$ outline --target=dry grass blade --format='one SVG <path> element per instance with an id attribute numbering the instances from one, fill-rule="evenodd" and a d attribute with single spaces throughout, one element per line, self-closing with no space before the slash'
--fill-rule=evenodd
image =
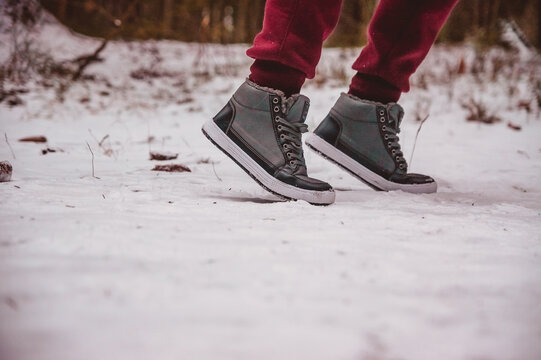
<path id="1" fill-rule="evenodd" d="M 420 121 L 419 126 L 416 133 L 413 146 L 412 152 L 410 158 L 409 163 L 410 169 L 411 167 L 412 161 L 416 146 L 419 134 L 423 125 L 427 119 L 428 119 L 429 115 L 426 115 L 425 118 Z"/>
<path id="2" fill-rule="evenodd" d="M 6 143 L 8 146 L 12 154 L 14 161 L 16 158 L 16 157 L 12 147 L 11 148 L 11 144 L 9 142 L 7 135 L 7 133 L 5 133 L 5 139 Z"/>
<path id="3" fill-rule="evenodd" d="M 213 171 L 217 179 L 221 182 L 223 181 L 218 175 L 215 168 L 214 163 L 215 162 L 210 163 L 212 164 Z"/>
<path id="4" fill-rule="evenodd" d="M 94 161 L 94 154 L 88 142 L 86 142 L 88 148 L 91 154 L 92 173 L 92 177 L 99 179 L 99 178 L 95 176 Z"/>

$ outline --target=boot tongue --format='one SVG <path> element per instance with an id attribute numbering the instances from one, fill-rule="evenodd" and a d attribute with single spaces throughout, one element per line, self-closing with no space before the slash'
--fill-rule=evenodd
<path id="1" fill-rule="evenodd" d="M 388 112 L 391 119 L 392 119 L 395 124 L 395 130 L 399 131 L 402 119 L 404 115 L 404 111 L 402 107 L 398 104 L 393 103 L 388 105 Z"/>
<path id="2" fill-rule="evenodd" d="M 305 123 L 310 104 L 309 100 L 306 96 L 302 95 L 295 95 L 286 99 L 283 103 L 285 107 L 286 119 L 291 123 Z"/>

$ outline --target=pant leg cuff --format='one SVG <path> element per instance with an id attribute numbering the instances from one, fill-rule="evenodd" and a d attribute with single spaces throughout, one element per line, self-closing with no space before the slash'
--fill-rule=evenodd
<path id="1" fill-rule="evenodd" d="M 379 77 L 360 73 L 357 73 L 352 79 L 348 93 L 362 99 L 384 103 L 397 102 L 401 94 L 401 90 Z"/>
<path id="2" fill-rule="evenodd" d="M 288 96 L 299 93 L 301 88 L 304 83 L 306 78 L 306 74 L 298 70 L 282 64 L 278 62 L 263 60 L 255 60 L 250 69 L 251 73 L 249 77 L 250 80 L 261 86 L 276 89 L 282 91 Z"/>

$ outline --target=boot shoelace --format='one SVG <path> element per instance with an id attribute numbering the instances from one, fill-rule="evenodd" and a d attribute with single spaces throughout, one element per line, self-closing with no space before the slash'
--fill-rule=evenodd
<path id="1" fill-rule="evenodd" d="M 279 132 L 279 136 L 284 150 L 287 151 L 286 155 L 291 166 L 299 165 L 300 166 L 305 166 L 305 161 L 303 156 L 302 143 L 302 133 L 308 132 L 308 126 L 303 123 L 292 123 L 276 115 L 275 120 L 278 123 L 277 128 Z"/>
<path id="2" fill-rule="evenodd" d="M 398 134 L 400 133 L 400 129 L 398 124 L 396 120 L 390 117 L 389 116 L 388 126 L 385 125 L 381 126 L 384 133 L 384 139 L 394 158 L 398 164 L 400 170 L 407 172 L 407 163 L 403 156 L 403 152 L 401 151 L 401 147 L 399 143 L 399 139 Z M 385 123 L 385 119 L 382 113 L 380 111 L 380 121 Z M 394 124 L 396 126 L 390 126 Z"/>

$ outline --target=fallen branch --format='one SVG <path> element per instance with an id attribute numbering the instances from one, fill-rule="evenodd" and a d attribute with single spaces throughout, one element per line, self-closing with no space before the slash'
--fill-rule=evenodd
<path id="1" fill-rule="evenodd" d="M 71 61 L 79 64 L 77 70 L 73 74 L 71 81 L 73 82 L 78 80 L 81 76 L 84 71 L 91 63 L 100 61 L 99 55 L 105 48 L 109 41 L 109 38 L 105 38 L 97 49 L 91 54 L 81 56 Z"/>

